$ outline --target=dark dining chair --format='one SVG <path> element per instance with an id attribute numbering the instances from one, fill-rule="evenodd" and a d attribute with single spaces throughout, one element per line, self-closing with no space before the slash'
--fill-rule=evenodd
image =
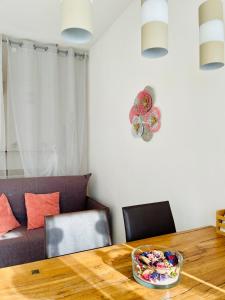
<path id="1" fill-rule="evenodd" d="M 176 232 L 175 224 L 169 202 L 165 200 L 165 202 L 152 203 L 140 205 L 125 207 L 122 208 L 124 220 L 126 236 L 126 242 L 157 236 Z"/>
<path id="2" fill-rule="evenodd" d="M 112 244 L 111 240 L 107 214 L 104 210 L 91 210 L 85 211 L 62 214 L 54 216 L 49 216 L 45 218 L 45 232 L 46 250 L 46 254 L 47 258 L 55 257 L 78 252 L 109 246 Z"/>

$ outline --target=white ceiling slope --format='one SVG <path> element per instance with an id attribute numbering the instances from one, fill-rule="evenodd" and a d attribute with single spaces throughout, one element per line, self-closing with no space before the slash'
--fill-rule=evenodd
<path id="1" fill-rule="evenodd" d="M 30 39 L 50 43 L 56 43 L 62 45 L 69 45 L 64 43 L 60 35 L 60 0 L 0 0 L 0 33 L 2 33 L 20 38 Z M 94 32 L 94 37 L 92 41 L 89 45 L 83 45 L 79 48 L 88 49 L 96 41 L 123 12 L 132 0 L 93 0 L 93 10 Z M 71 45 L 73 46 L 77 48 L 77 45 Z"/>

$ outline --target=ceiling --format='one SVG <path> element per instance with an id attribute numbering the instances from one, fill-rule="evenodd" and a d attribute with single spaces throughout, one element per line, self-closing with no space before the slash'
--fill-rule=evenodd
<path id="1" fill-rule="evenodd" d="M 0 32 L 7 35 L 11 35 L 15 37 L 36 40 L 41 42 L 54 43 L 62 45 L 70 45 L 65 43 L 64 43 L 60 35 L 60 0 L 0 0 Z M 132 0 L 93 0 L 93 9 L 94 37 L 90 44 L 80 46 L 80 48 L 87 49 L 91 47 L 94 43 L 110 26 L 123 12 Z M 70 44 L 71 46 L 78 47 Z"/>

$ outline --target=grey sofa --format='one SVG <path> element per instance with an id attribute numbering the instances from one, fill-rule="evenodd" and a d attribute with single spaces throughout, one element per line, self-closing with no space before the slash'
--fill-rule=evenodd
<path id="1" fill-rule="evenodd" d="M 26 229 L 27 220 L 24 197 L 24 193 L 28 192 L 32 193 L 41 194 L 56 192 L 60 192 L 60 212 L 64 213 L 95 209 L 105 209 L 110 220 L 109 209 L 105 206 L 87 196 L 87 186 L 90 175 L 86 175 L 84 176 L 47 177 L 31 178 L 9 179 L 0 179 L 0 194 L 5 193 L 9 201 L 14 214 L 22 226 L 8 233 L 4 236 L 0 237 L 0 267 L 4 267 L 46 259 L 45 248 L 45 239 L 44 228 L 29 230 Z"/>

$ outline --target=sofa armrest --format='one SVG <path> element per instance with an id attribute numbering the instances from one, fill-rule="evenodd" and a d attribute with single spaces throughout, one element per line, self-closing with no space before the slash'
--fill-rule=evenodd
<path id="1" fill-rule="evenodd" d="M 90 210 L 94 209 L 99 210 L 109 210 L 109 208 L 97 201 L 89 197 L 86 197 L 86 210 Z"/>
<path id="2" fill-rule="evenodd" d="M 106 211 L 109 224 L 110 228 L 110 233 L 112 234 L 111 218 L 110 211 L 109 207 L 108 207 L 93 199 L 87 196 L 86 199 L 86 210 L 93 210 L 91 209 L 100 210 L 104 210 Z"/>

